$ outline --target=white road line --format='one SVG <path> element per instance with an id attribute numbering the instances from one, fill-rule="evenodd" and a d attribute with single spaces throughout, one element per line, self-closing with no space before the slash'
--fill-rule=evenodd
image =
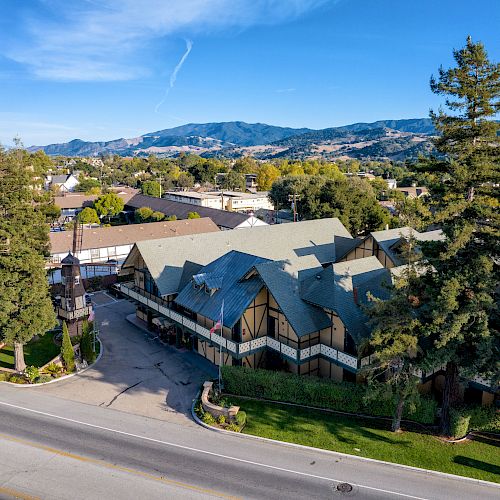
<path id="1" fill-rule="evenodd" d="M 297 471 L 234 457 L 216 453 L 173 443 L 130 433 L 64 417 L 0 401 L 0 405 L 6 406 L 25 411 L 89 427 L 148 441 L 194 452 L 234 461 L 247 464 L 297 475 L 332 482 L 345 482 L 345 480 L 341 480 Z M 357 487 L 406 498 L 417 500 L 429 500 L 429 499 L 364 485 L 353 483 Z"/>

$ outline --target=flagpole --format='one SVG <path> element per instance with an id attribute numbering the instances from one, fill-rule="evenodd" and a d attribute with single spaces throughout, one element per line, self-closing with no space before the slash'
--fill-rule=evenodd
<path id="1" fill-rule="evenodd" d="M 222 348 L 223 330 L 224 308 L 224 300 L 222 301 L 221 314 L 221 320 L 220 333 L 221 335 L 220 350 L 219 368 L 218 373 L 218 383 L 219 393 L 221 393 L 222 389 L 222 380 L 221 369 L 223 357 L 222 354 Z"/>

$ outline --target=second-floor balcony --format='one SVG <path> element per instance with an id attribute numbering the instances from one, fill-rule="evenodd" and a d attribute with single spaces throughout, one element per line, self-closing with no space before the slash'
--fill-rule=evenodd
<path id="1" fill-rule="evenodd" d="M 303 363 L 318 357 L 322 357 L 352 372 L 358 372 L 358 358 L 324 344 L 318 344 L 302 349 L 297 349 L 268 336 L 263 336 L 244 342 L 237 342 L 227 339 L 216 333 L 211 334 L 209 329 L 198 324 L 191 318 L 172 309 L 171 305 L 161 298 L 136 287 L 134 281 L 115 285 L 120 292 L 131 299 L 152 309 L 176 324 L 188 330 L 200 338 L 220 347 L 234 357 L 240 359 L 256 352 L 268 349 L 279 353 L 283 357 L 297 364 Z"/>

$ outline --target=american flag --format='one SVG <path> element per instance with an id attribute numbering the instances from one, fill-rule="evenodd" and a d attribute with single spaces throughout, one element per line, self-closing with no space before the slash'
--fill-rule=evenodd
<path id="1" fill-rule="evenodd" d="M 222 303 L 221 309 L 218 320 L 217 321 L 214 326 L 210 329 L 210 335 L 212 335 L 217 329 L 221 329 L 222 330 L 223 319 L 224 305 L 224 300 Z"/>

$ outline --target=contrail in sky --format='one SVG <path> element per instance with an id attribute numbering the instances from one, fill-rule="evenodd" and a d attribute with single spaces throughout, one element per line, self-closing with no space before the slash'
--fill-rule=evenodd
<path id="1" fill-rule="evenodd" d="M 189 55 L 191 51 L 193 44 L 192 40 L 186 39 L 186 50 L 182 57 L 178 63 L 175 67 L 170 77 L 169 85 L 166 89 L 163 97 L 160 102 L 156 105 L 155 110 L 156 114 L 163 103 L 164 103 L 171 89 L 174 87 L 178 73 Z"/>

